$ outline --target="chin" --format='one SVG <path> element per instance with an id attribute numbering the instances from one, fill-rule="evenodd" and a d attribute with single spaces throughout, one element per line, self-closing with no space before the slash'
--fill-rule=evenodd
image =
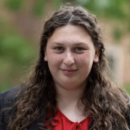
<path id="1" fill-rule="evenodd" d="M 73 82 L 69 83 L 65 83 L 61 86 L 65 89 L 68 90 L 74 90 L 80 88 L 79 86 L 81 85 L 78 85 Z"/>

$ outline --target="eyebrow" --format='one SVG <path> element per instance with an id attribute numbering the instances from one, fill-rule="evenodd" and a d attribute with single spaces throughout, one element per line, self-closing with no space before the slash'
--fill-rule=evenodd
<path id="1" fill-rule="evenodd" d="M 73 44 L 76 45 L 83 45 L 87 46 L 88 45 L 84 42 L 77 42 Z M 64 43 L 58 42 L 54 42 L 54 44 L 61 45 L 66 45 Z"/>

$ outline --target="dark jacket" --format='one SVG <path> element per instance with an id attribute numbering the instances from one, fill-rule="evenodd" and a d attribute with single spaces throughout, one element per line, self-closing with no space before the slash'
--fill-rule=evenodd
<path id="1" fill-rule="evenodd" d="M 6 130 L 7 126 L 9 122 L 9 118 L 12 114 L 13 116 L 12 112 L 13 114 L 14 112 L 14 116 L 17 110 L 17 108 L 15 107 L 9 111 L 3 110 L 6 108 L 12 107 L 15 103 L 17 100 L 17 98 L 15 96 L 18 92 L 20 88 L 21 87 L 16 87 L 12 89 L 7 91 L 0 94 L 0 130 Z M 40 130 L 39 127 L 43 127 L 39 125 L 42 124 L 45 122 L 45 118 L 43 117 L 40 118 L 32 122 L 30 126 L 29 125 L 28 130 Z M 127 115 L 126 118 L 128 124 L 130 127 L 130 110 L 129 110 Z M 92 126 L 94 121 L 93 119 L 90 125 L 89 130 Z M 120 130 L 118 129 L 112 129 L 115 130 Z M 124 129 L 119 129 L 122 130 Z"/>
<path id="2" fill-rule="evenodd" d="M 16 96 L 18 93 L 20 89 L 20 87 L 16 87 L 0 94 L 0 130 L 6 130 L 7 128 L 7 126 L 9 122 L 9 118 L 11 115 L 15 115 L 16 111 L 17 111 L 17 107 L 15 106 L 12 110 L 11 108 L 11 112 L 10 110 L 6 110 L 6 108 L 10 108 L 15 104 L 17 100 Z M 38 119 L 32 122 L 32 123 L 28 128 L 28 130 L 40 130 L 39 127 L 42 127 L 39 123 L 43 124 L 45 121 L 46 120 L 42 117 Z"/>

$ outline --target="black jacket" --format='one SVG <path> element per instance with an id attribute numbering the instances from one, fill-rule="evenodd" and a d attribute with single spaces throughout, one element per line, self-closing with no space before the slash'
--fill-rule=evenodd
<path id="1" fill-rule="evenodd" d="M 15 114 L 17 110 L 17 108 L 15 107 L 9 111 L 7 111 L 3 109 L 8 108 L 12 106 L 13 106 L 13 103 L 14 105 L 17 99 L 15 96 L 18 92 L 20 88 L 21 87 L 16 87 L 12 89 L 7 91 L 0 94 L 0 130 L 6 130 L 7 126 L 9 122 L 9 118 L 11 114 L 12 115 L 13 112 Z M 30 126 L 29 125 L 28 130 L 40 130 L 39 127 L 43 127 L 38 125 L 45 123 L 43 122 L 45 122 L 45 118 L 43 117 L 40 118 L 32 122 Z M 129 110 L 127 115 L 126 118 L 128 125 L 129 127 L 130 125 L 130 110 Z M 89 130 L 92 126 L 94 121 L 93 119 L 90 125 Z M 119 130 L 119 129 L 112 129 L 115 130 Z M 124 130 L 125 129 L 121 129 L 120 130 Z"/>
<path id="2" fill-rule="evenodd" d="M 20 87 L 16 87 L 0 94 L 0 130 L 6 130 L 7 128 L 7 126 L 9 122 L 9 118 L 11 115 L 15 115 L 15 114 L 17 110 L 16 106 L 12 109 L 11 110 L 11 111 L 6 109 L 6 108 L 10 108 L 15 104 L 17 100 L 16 96 L 20 89 Z M 42 117 L 38 119 L 32 122 L 32 123 L 28 128 L 28 130 L 40 130 L 39 127 L 42 127 L 39 123 L 43 124 L 45 121 L 46 120 Z"/>

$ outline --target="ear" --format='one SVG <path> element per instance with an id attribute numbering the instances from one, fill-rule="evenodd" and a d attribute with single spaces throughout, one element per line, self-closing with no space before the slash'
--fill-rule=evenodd
<path id="1" fill-rule="evenodd" d="M 94 58 L 94 62 L 97 63 L 99 61 L 100 51 L 99 49 L 96 49 Z"/>

